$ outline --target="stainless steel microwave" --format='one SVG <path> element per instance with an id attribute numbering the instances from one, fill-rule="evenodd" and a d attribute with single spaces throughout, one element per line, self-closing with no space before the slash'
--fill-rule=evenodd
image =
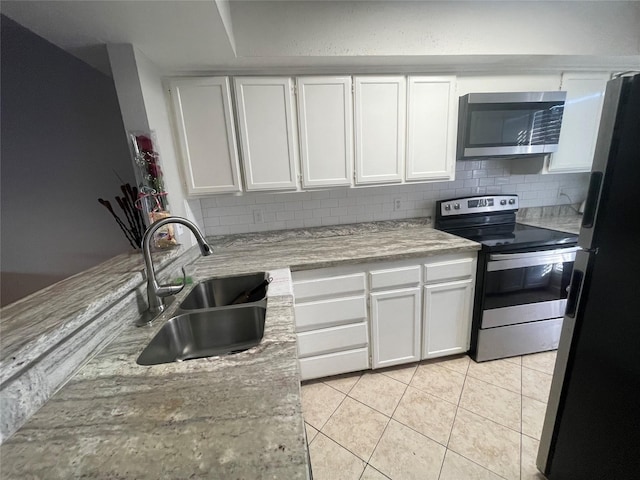
<path id="1" fill-rule="evenodd" d="M 473 93 L 460 97 L 457 154 L 457 159 L 468 159 L 482 157 L 540 155 L 557 151 L 566 95 L 565 91 L 547 92 Z"/>

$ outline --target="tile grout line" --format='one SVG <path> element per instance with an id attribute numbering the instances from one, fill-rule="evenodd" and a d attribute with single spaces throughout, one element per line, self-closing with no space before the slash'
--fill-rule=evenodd
<path id="1" fill-rule="evenodd" d="M 438 476 L 438 479 L 440 479 L 446 458 L 447 451 L 449 451 L 449 445 L 457 416 L 458 411 L 460 407 L 459 406 L 464 388 L 465 387 L 468 375 L 468 365 L 467 367 L 467 371 L 464 378 L 462 387 L 458 398 L 458 402 L 456 405 L 456 409 L 451 427 L 445 448 L 445 454 L 443 458 Z"/>
<path id="2" fill-rule="evenodd" d="M 405 388 L 401 397 L 393 411 L 389 417 L 384 429 L 372 451 L 366 463 L 368 465 L 376 450 L 390 423 L 397 409 L 405 395 L 409 385 L 405 383 Z M 371 465 L 373 469 L 379 470 L 375 466 Z M 386 476 L 382 471 L 381 473 Z M 387 478 L 391 478 L 388 475 Z M 414 373 L 415 376 L 415 370 Z M 366 465 L 365 468 L 366 470 Z"/>
<path id="3" fill-rule="evenodd" d="M 344 445 L 343 445 L 335 439 L 331 437 L 320 429 L 318 430 L 318 434 L 322 433 L 324 436 L 346 450 L 357 458 L 365 463 L 364 469 L 366 469 L 366 466 L 369 465 L 369 461 L 373 455 L 373 453 L 377 447 L 391 419 L 391 417 L 376 409 L 355 398 L 350 396 L 349 394 L 355 387 L 359 382 L 363 375 L 361 375 L 354 385 L 349 389 L 349 393 L 345 393 L 331 386 L 322 381 L 323 384 L 345 395 L 345 396 L 340 403 L 325 422 L 322 427 L 323 428 L 333 416 L 340 407 L 344 401 L 348 398 L 374 411 L 383 415 L 388 418 L 387 422 L 379 439 L 367 460 L 362 459 L 359 455 L 354 452 Z M 406 390 L 407 385 L 402 382 L 398 382 L 405 384 L 405 392 L 403 392 L 403 397 Z M 313 439 L 317 438 L 317 434 Z M 361 475 L 361 477 L 364 473 L 364 470 Z M 374 465 L 371 467 L 375 469 Z M 396 381 L 398 380 L 392 379 Z M 396 407 L 397 410 L 397 404 Z M 394 411 L 395 414 L 395 408 Z"/>
<path id="4" fill-rule="evenodd" d="M 324 427 L 331 418 L 340 407 L 344 401 L 348 396 L 348 394 L 346 394 L 335 388 L 323 382 L 322 382 L 324 385 L 344 395 L 344 397 L 337 406 L 328 417 L 323 424 L 318 430 L 318 432 L 321 432 Z M 356 381 L 356 385 L 360 380 L 359 378 L 357 383 Z M 327 438 L 331 438 L 329 437 L 327 436 Z"/>
<path id="5" fill-rule="evenodd" d="M 322 430 L 347 398 L 354 399 L 347 394 L 329 385 L 322 381 L 323 384 L 345 395 L 344 397 L 328 418 L 324 423 L 321 428 L 317 430 L 317 433 L 313 440 L 314 442 L 320 434 L 340 447 L 344 449 L 355 457 L 359 460 L 363 461 L 365 465 L 361 474 L 359 478 L 361 478 L 368 463 L 368 462 L 364 460 L 355 453 L 345 446 L 340 443 L 335 439 L 326 434 Z M 349 391 L 351 391 L 360 380 L 361 376 L 351 388 Z"/>
<path id="6" fill-rule="evenodd" d="M 451 451 L 460 456 L 468 461 L 501 478 L 506 480 L 505 477 L 499 474 L 485 466 L 475 461 L 456 451 L 449 448 L 449 444 L 457 416 L 458 410 L 461 408 L 466 411 L 479 416 L 482 418 L 486 418 L 474 413 L 464 408 L 459 405 L 462 397 L 462 394 L 464 390 L 464 386 L 466 385 L 466 381 L 468 377 L 480 380 L 468 375 L 468 365 L 467 370 L 459 398 L 454 419 L 448 441 L 446 446 L 445 457 L 441 466 L 441 468 L 438 479 L 442 474 L 442 469 L 444 465 L 444 461 L 446 458 L 446 452 Z M 502 426 L 502 425 L 490 419 L 486 419 L 492 422 Z M 510 390 L 504 389 L 508 391 Z"/>

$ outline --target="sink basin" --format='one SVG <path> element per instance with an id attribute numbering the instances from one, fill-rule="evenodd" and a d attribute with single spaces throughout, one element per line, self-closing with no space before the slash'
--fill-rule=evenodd
<path id="1" fill-rule="evenodd" d="M 197 284 L 182 302 L 179 308 L 183 310 L 192 310 L 212 308 L 229 305 L 241 295 L 246 292 L 251 290 L 262 283 L 267 277 L 266 272 L 255 273 L 256 274 L 215 278 Z M 265 285 L 251 295 L 248 301 L 252 302 L 264 299 L 266 295 L 267 286 Z"/>
<path id="2" fill-rule="evenodd" d="M 253 305 L 233 307 L 225 309 L 187 313 L 179 315 L 170 319 L 155 336 L 137 359 L 137 363 L 141 365 L 153 365 L 240 352 L 248 349 L 259 344 L 263 336 L 266 311 L 266 307 Z"/>

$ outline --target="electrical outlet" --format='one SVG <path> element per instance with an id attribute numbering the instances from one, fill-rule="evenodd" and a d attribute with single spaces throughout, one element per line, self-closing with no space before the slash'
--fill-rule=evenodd
<path id="1" fill-rule="evenodd" d="M 393 211 L 397 211 L 401 210 L 402 206 L 402 199 L 399 197 L 397 197 L 393 199 Z"/>
<path id="2" fill-rule="evenodd" d="M 254 209 L 253 212 L 253 216 L 254 224 L 260 224 L 264 223 L 264 210 L 262 209 Z"/>

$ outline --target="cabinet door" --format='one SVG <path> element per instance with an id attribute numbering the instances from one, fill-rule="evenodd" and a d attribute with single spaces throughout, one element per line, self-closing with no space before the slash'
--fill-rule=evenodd
<path id="1" fill-rule="evenodd" d="M 207 77 L 200 78 L 177 79 L 170 82 L 170 87 L 176 131 L 181 154 L 181 159 L 187 190 L 190 195 L 235 192 L 241 191 L 240 172 L 228 77 Z"/>
<path id="2" fill-rule="evenodd" d="M 469 348 L 471 325 L 471 307 L 473 287 L 473 279 L 462 280 L 425 286 L 424 311 L 423 349 L 422 354 L 423 359 L 466 352 Z"/>
<path id="3" fill-rule="evenodd" d="M 355 125 L 356 183 L 361 184 L 402 182 L 404 166 L 406 109 L 406 78 L 397 76 L 385 76 L 383 77 L 355 77 Z"/>
<path id="4" fill-rule="evenodd" d="M 303 187 L 348 186 L 352 184 L 353 142 L 353 107 L 351 89 L 351 77 L 301 77 L 297 79 L 298 122 L 299 126 Z"/>
<path id="5" fill-rule="evenodd" d="M 456 93 L 456 76 L 436 77 L 422 77 L 410 76 L 408 80 L 408 88 L 407 103 L 408 113 L 406 173 L 406 180 L 453 180 L 455 172 L 455 154 L 456 144 L 458 99 Z"/>
<path id="6" fill-rule="evenodd" d="M 287 77 L 235 77 L 234 82 L 238 116 L 238 125 L 240 136 L 246 188 L 248 191 L 265 190 L 289 190 L 297 188 L 297 140 L 294 129 L 293 88 L 292 79 Z"/>
<path id="7" fill-rule="evenodd" d="M 550 158 L 548 164 L 548 173 L 589 172 L 591 169 L 606 86 L 607 81 L 611 78 L 609 73 L 571 73 L 563 74 L 561 90 L 566 90 L 567 94 L 563 116 L 558 149 Z"/>
<path id="8" fill-rule="evenodd" d="M 421 310 L 420 292 L 419 288 L 405 289 L 371 294 L 371 332 L 372 368 L 381 368 L 393 365 L 412 362 L 420 360 L 420 350 L 421 328 L 420 314 Z"/>

